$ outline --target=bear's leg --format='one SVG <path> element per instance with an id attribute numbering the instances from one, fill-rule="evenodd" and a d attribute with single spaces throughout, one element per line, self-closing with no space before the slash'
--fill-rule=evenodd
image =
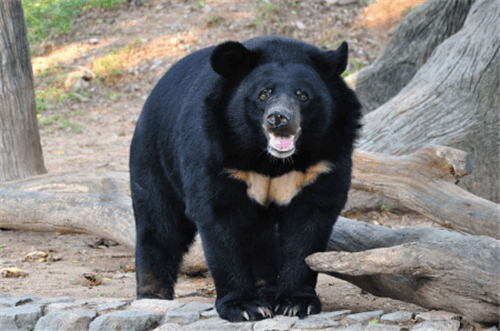
<path id="1" fill-rule="evenodd" d="M 260 227 L 257 227 L 256 231 L 252 237 L 248 247 L 251 247 L 247 254 L 251 262 L 253 270 L 254 280 L 257 290 L 259 299 L 264 302 L 270 304 L 273 308 L 277 306 L 276 296 L 278 289 L 278 276 L 279 272 L 277 250 L 277 225 L 269 221 L 270 226 L 268 225 Z"/>
<path id="2" fill-rule="evenodd" d="M 136 221 L 137 238 L 136 245 L 136 263 L 137 295 L 138 299 L 148 298 L 173 299 L 174 291 L 174 285 L 177 279 L 178 268 L 184 253 L 186 253 L 196 234 L 196 228 L 194 224 L 183 216 L 176 206 L 182 206 L 181 202 L 176 204 L 174 199 L 163 199 L 149 195 L 147 201 L 141 200 L 139 192 L 134 197 L 133 204 Z"/>
<path id="3" fill-rule="evenodd" d="M 260 320 L 267 317 L 272 317 L 272 306 L 259 299 L 255 285 L 250 254 L 255 246 L 250 244 L 255 230 L 248 226 L 241 226 L 241 217 L 234 219 L 228 219 L 224 217 L 216 217 L 216 220 L 205 221 L 198 225 L 205 253 L 206 260 L 215 283 L 217 294 L 216 307 L 220 317 L 235 322 L 249 320 Z"/>
<path id="4" fill-rule="evenodd" d="M 307 265 L 304 260 L 308 255 L 326 250 L 334 222 L 338 213 L 331 210 L 326 211 L 296 201 L 295 206 L 291 205 L 279 226 L 280 266 L 278 297 L 279 302 L 275 314 L 304 317 L 310 314 L 317 314 L 321 312 L 321 303 L 315 291 L 318 273 L 311 270 Z"/>

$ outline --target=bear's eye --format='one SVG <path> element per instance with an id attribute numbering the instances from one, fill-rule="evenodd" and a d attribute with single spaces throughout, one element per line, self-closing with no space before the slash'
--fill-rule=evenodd
<path id="1" fill-rule="evenodd" d="M 264 89 L 260 91 L 259 95 L 259 99 L 262 101 L 266 100 L 268 96 L 271 91 L 272 90 L 268 90 Z"/>
<path id="2" fill-rule="evenodd" d="M 296 94 L 302 101 L 306 101 L 308 98 L 308 97 L 307 93 L 300 90 L 298 90 L 297 89 Z"/>

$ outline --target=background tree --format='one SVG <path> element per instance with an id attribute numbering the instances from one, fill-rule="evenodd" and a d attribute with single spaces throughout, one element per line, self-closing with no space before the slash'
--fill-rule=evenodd
<path id="1" fill-rule="evenodd" d="M 44 164 L 39 132 L 37 123 L 33 73 L 26 27 L 22 5 L 20 0 L 12 0 L 10 1 L 0 1 L 0 182 L 4 182 L 27 177 L 47 172 Z"/>
<path id="2" fill-rule="evenodd" d="M 364 124 L 362 138 L 357 146 L 359 150 L 397 155 L 407 154 L 432 145 L 444 145 L 468 152 L 474 167 L 472 174 L 461 180 L 459 185 L 470 192 L 495 202 L 500 202 L 500 157 L 499 153 L 500 73 L 500 8 L 498 0 L 429 0 L 404 19 L 381 56 L 370 66 L 360 71 L 356 86 L 356 91 L 364 107 Z"/>

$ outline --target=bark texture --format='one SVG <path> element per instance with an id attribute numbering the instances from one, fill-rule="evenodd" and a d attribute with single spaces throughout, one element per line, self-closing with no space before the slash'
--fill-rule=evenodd
<path id="1" fill-rule="evenodd" d="M 360 72 L 356 81 L 356 91 L 363 106 L 363 114 L 366 114 L 378 108 L 402 90 L 410 81 L 416 73 L 426 62 L 438 45 L 461 29 L 472 5 L 475 0 L 451 0 L 445 1 L 437 0 L 429 0 L 421 5 L 418 9 L 411 13 L 403 20 L 386 47 L 382 55 L 372 64 Z"/>
<path id="2" fill-rule="evenodd" d="M 469 154 L 475 166 L 474 173 L 461 181 L 460 186 L 475 194 L 499 203 L 500 171 L 499 146 L 500 76 L 500 2 L 495 0 L 479 0 L 472 2 L 455 0 L 449 1 L 431 0 L 406 18 L 386 51 L 373 67 L 366 69 L 367 75 L 361 72 L 357 84 L 358 92 L 365 90 L 372 84 L 372 94 L 379 94 L 380 85 L 387 85 L 383 88 L 400 92 L 388 100 L 377 100 L 374 104 L 384 103 L 379 107 L 365 116 L 362 137 L 356 146 L 359 150 L 397 155 L 407 154 L 430 145 L 444 145 L 463 150 Z M 433 30 L 427 30 L 428 21 L 425 17 L 434 15 L 433 8 L 441 10 L 440 18 L 444 23 L 434 23 Z M 409 41 L 412 36 L 424 35 L 423 30 L 439 35 L 435 37 L 428 36 L 422 43 Z M 400 89 L 401 81 L 407 80 L 405 65 L 416 72 L 404 88 Z M 383 65 L 394 61 L 395 66 L 400 66 L 400 70 L 387 68 Z M 461 23 L 452 24 L 445 18 L 450 17 L 457 22 L 461 22 L 466 14 L 466 18 L 459 30 Z M 402 58 L 394 58 L 396 52 L 402 53 Z M 407 54 L 409 66 L 405 61 L 403 54 Z M 402 47 L 408 47 L 410 52 L 403 52 Z M 386 77 L 380 82 L 378 76 Z M 471 2 L 469 12 L 465 13 Z M 399 81 L 394 75 L 400 75 Z"/>
<path id="3" fill-rule="evenodd" d="M 0 1 L 0 182 L 4 182 L 28 177 L 47 172 L 44 165 L 36 114 L 36 108 L 32 67 L 23 10 L 20 0 Z"/>
<path id="4" fill-rule="evenodd" d="M 78 174 L 66 174 L 60 177 L 51 176 L 34 178 L 24 181 L 9 183 L 0 187 L 0 227 L 5 228 L 47 232 L 63 231 L 68 232 L 93 234 L 110 239 L 131 248 L 135 248 L 135 227 L 131 199 L 121 190 L 128 181 L 128 173 L 106 174 L 102 173 Z"/>
<path id="5" fill-rule="evenodd" d="M 327 253 L 316 253 L 306 258 L 306 262 L 313 270 L 346 280 L 377 296 L 389 297 L 431 309 L 440 309 L 458 313 L 478 323 L 499 323 L 499 300 L 500 290 L 499 285 L 500 241 L 484 236 L 473 236 L 450 230 L 421 227 L 412 227 L 395 230 L 375 225 L 362 223 L 340 217 L 335 226 L 330 241 Z"/>
<path id="6" fill-rule="evenodd" d="M 409 155 L 397 156 L 375 153 L 356 151 L 353 157 L 353 171 L 351 188 L 380 194 L 397 201 L 406 207 L 430 218 L 444 226 L 463 231 L 476 235 L 485 235 L 500 239 L 500 206 L 493 202 L 476 196 L 460 188 L 455 184 L 463 177 L 472 172 L 472 164 L 466 152 L 443 146 L 435 146 L 431 148 L 423 149 Z"/>

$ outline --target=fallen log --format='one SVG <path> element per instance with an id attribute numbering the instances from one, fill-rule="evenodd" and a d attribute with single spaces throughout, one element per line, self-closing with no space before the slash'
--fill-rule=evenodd
<path id="1" fill-rule="evenodd" d="M 0 184 L 0 227 L 5 228 L 39 231 L 65 231 L 79 233 L 97 234 L 131 247 L 135 247 L 135 228 L 133 232 L 128 227 L 134 227 L 134 220 L 131 208 L 129 181 L 129 173 L 97 173 L 66 173 L 55 175 L 44 175 L 7 183 Z M 456 181 L 471 172 L 471 166 L 466 153 L 443 146 L 437 146 L 405 156 L 396 156 L 356 151 L 354 157 L 352 188 L 380 193 L 410 209 L 423 214 L 443 225 L 475 234 L 483 234 L 499 238 L 499 205 L 468 193 L 455 185 Z"/>
<path id="2" fill-rule="evenodd" d="M 472 172 L 472 165 L 466 153 L 449 147 L 441 146 L 435 146 L 423 149 L 408 155 L 398 156 L 360 151 L 355 152 L 353 158 L 353 171 L 351 188 L 374 193 L 380 193 L 387 197 L 397 201 L 406 207 L 426 216 L 444 226 L 463 231 L 476 235 L 485 235 L 500 239 L 500 205 L 472 194 L 462 189 L 456 185 L 462 177 Z"/>
<path id="3" fill-rule="evenodd" d="M 122 192 L 116 178 L 124 177 L 120 174 L 112 174 L 106 175 L 97 173 L 93 174 L 73 173 L 60 176 L 38 176 L 29 179 L 0 185 L 0 228 L 14 229 L 45 232 L 55 232 L 59 231 L 77 233 L 92 234 L 107 238 L 132 248 L 135 247 L 135 227 L 131 199 Z M 9 188 L 23 187 L 23 190 Z M 59 193 L 45 191 L 55 190 Z"/>
<path id="4" fill-rule="evenodd" d="M 473 236 L 452 230 L 421 227 L 411 227 L 393 230 L 380 226 L 358 222 L 339 217 L 332 234 L 327 252 L 314 254 L 306 258 L 306 262 L 312 269 L 347 281 L 379 297 L 387 297 L 416 304 L 430 309 L 440 309 L 458 313 L 476 322 L 499 324 L 500 290 L 499 285 L 500 241 L 486 236 Z"/>

